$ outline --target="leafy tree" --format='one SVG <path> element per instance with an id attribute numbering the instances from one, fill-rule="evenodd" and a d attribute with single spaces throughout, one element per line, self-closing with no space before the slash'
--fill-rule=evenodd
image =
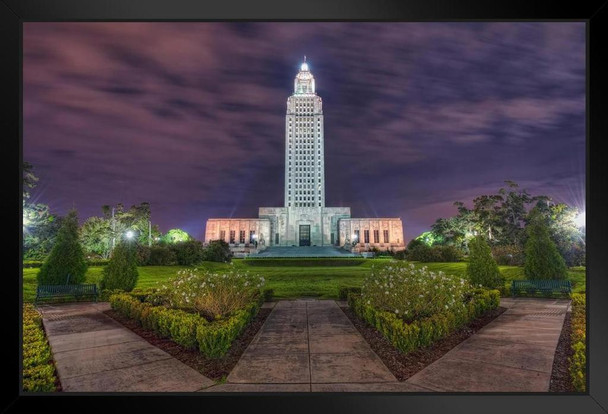
<path id="1" fill-rule="evenodd" d="M 28 204 L 24 205 L 23 216 L 23 257 L 27 260 L 44 260 L 50 252 L 56 240 L 57 235 L 61 225 L 62 219 L 50 213 L 50 208 L 46 205 L 41 203 L 33 204 Z"/>
<path id="2" fill-rule="evenodd" d="M 469 241 L 469 261 L 467 265 L 467 274 L 472 284 L 484 286 L 490 288 L 496 288 L 500 286 L 504 283 L 496 262 L 492 257 L 491 250 L 484 236 L 478 235 Z"/>
<path id="3" fill-rule="evenodd" d="M 421 241 L 427 245 L 430 246 L 443 244 L 444 241 L 442 236 L 436 234 L 436 233 L 432 231 L 428 231 L 420 234 L 416 239 Z"/>
<path id="4" fill-rule="evenodd" d="M 39 179 L 34 173 L 32 164 L 24 161 L 23 171 L 23 258 L 31 260 L 43 260 L 49 254 L 54 243 L 61 224 L 60 219 L 51 213 L 47 205 L 40 203 L 29 203 L 30 195 L 28 190 L 35 188 Z"/>
<path id="5" fill-rule="evenodd" d="M 203 260 L 207 261 L 220 262 L 230 262 L 233 255 L 229 248 L 229 244 L 222 240 L 213 240 L 208 243 L 204 250 L 203 255 Z"/>
<path id="6" fill-rule="evenodd" d="M 116 246 L 112 252 L 111 258 L 108 264 L 103 268 L 103 275 L 100 284 L 101 290 L 110 289 L 108 290 L 120 289 L 127 291 L 132 291 L 138 281 L 138 275 L 136 251 L 136 246 L 134 241 L 121 241 Z"/>
<path id="7" fill-rule="evenodd" d="M 538 211 L 531 212 L 531 219 L 526 227 L 528 238 L 525 247 L 525 255 L 524 274 L 530 279 L 565 279 L 567 275 L 567 270 L 566 265 L 555 244 L 551 239 L 546 220 Z"/>
<path id="8" fill-rule="evenodd" d="M 61 227 L 58 233 L 56 242 L 45 261 L 41 267 L 37 277 L 39 284 L 78 284 L 84 282 L 87 266 L 83 250 L 79 242 L 78 233 L 78 220 L 76 210 L 71 210 L 64 219 Z"/>
<path id="9" fill-rule="evenodd" d="M 112 230 L 110 221 L 104 218 L 94 216 L 87 219 L 80 229 L 80 239 L 84 249 L 87 253 L 94 254 L 106 259 L 110 256 L 111 246 L 111 234 Z"/>
<path id="10" fill-rule="evenodd" d="M 31 189 L 36 186 L 39 179 L 33 172 L 33 165 L 28 162 L 23 162 L 23 199 L 24 201 L 30 198 L 30 192 L 26 189 Z"/>
<path id="11" fill-rule="evenodd" d="M 160 237 L 162 241 L 169 244 L 187 241 L 192 239 L 190 235 L 186 232 L 178 228 L 169 230 L 164 236 Z"/>

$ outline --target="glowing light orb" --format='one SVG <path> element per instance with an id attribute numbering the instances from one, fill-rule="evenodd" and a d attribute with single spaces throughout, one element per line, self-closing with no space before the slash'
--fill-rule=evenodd
<path id="1" fill-rule="evenodd" d="M 128 239 L 132 239 L 134 235 L 133 231 L 130 231 L 130 230 L 126 232 L 126 236 Z"/>
<path id="2" fill-rule="evenodd" d="M 584 211 L 576 216 L 574 220 L 575 224 L 579 227 L 585 227 L 586 223 L 586 215 Z"/>

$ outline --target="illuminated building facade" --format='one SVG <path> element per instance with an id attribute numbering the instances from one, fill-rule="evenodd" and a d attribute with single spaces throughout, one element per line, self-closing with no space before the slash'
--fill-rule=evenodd
<path id="1" fill-rule="evenodd" d="M 209 219 L 206 224 L 205 241 L 222 239 L 229 243 L 235 254 L 246 254 L 271 246 L 340 246 L 356 252 L 364 251 L 374 247 L 383 250 L 401 250 L 405 248 L 401 218 L 375 218 L 351 219 L 350 207 L 325 207 L 324 132 L 322 98 L 316 94 L 315 81 L 305 58 L 294 81 L 294 92 L 287 100 L 285 127 L 285 160 L 284 207 L 260 207 L 258 219 Z"/>

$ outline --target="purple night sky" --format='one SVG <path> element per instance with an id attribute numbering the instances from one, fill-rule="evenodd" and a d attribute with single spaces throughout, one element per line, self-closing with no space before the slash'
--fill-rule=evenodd
<path id="1" fill-rule="evenodd" d="M 455 215 L 454 200 L 469 202 L 477 195 L 496 192 L 508 178 L 535 195 L 547 194 L 557 201 L 583 208 L 585 175 L 585 23 L 25 23 L 23 52 L 24 106 L 23 158 L 33 164 L 40 181 L 32 193 L 33 201 L 49 204 L 52 212 L 62 215 L 75 205 L 81 220 L 100 213 L 103 204 L 151 202 L 152 220 L 164 231 L 178 226 L 201 240 L 207 217 L 257 217 L 258 206 L 283 206 L 285 109 L 302 57 L 306 55 L 325 109 L 326 206 L 350 206 L 353 217 L 402 217 L 406 241 L 426 230 L 437 218 Z"/>

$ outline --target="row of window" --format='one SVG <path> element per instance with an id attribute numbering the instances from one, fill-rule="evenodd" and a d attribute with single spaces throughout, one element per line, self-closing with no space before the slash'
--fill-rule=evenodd
<path id="1" fill-rule="evenodd" d="M 292 204 L 294 204 L 294 207 L 315 207 L 315 204 L 317 203 L 309 202 L 296 202 Z M 316 205 L 319 207 L 321 207 L 321 202 L 320 202 Z M 291 204 L 293 203 L 288 203 L 288 207 L 291 207 Z"/>
<path id="2" fill-rule="evenodd" d="M 236 241 L 235 235 L 236 237 L 236 230 L 230 230 L 229 236 L 230 234 L 229 243 L 234 245 Z M 239 243 L 243 244 L 245 243 L 246 231 L 241 229 L 239 232 Z M 249 233 L 249 239 L 248 243 L 252 244 L 256 242 L 255 231 L 251 230 Z M 226 231 L 221 229 L 220 234 L 220 240 L 226 241 Z"/>
<path id="3" fill-rule="evenodd" d="M 380 239 L 379 230 L 373 230 L 373 243 L 380 243 Z M 364 230 L 364 243 L 370 243 L 370 231 L 368 230 Z M 360 243 L 360 230 L 355 230 L 354 233 L 355 236 L 353 242 L 358 243 Z M 387 230 L 383 230 L 383 235 L 384 243 L 389 243 L 389 231 Z"/>

